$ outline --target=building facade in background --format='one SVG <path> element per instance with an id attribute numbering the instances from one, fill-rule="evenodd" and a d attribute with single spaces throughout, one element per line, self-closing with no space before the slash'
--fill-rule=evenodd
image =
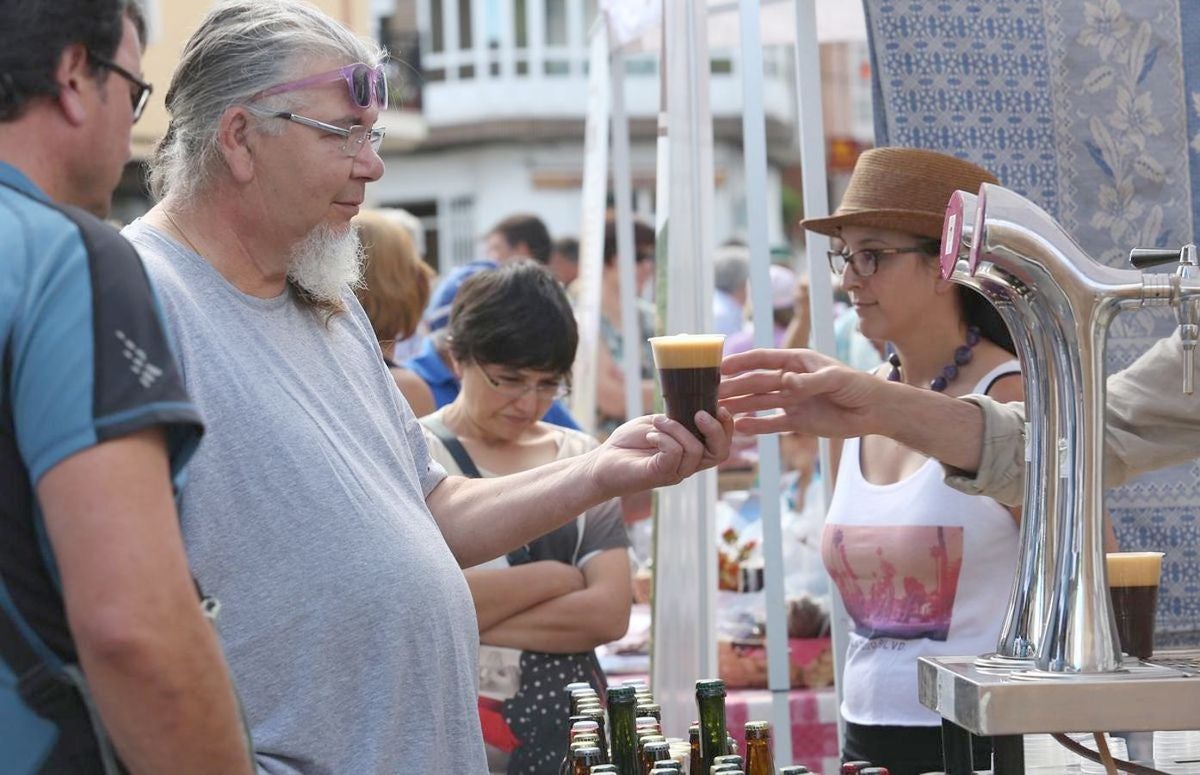
<path id="1" fill-rule="evenodd" d="M 513 211 L 531 211 L 542 217 L 555 237 L 578 235 L 581 219 L 581 196 L 587 92 L 588 31 L 597 16 L 596 0 L 397 0 L 381 24 L 390 49 L 411 81 L 406 91 L 411 104 L 419 105 L 428 126 L 428 137 L 411 151 L 388 159 L 388 172 L 369 194 L 377 205 L 405 207 L 424 220 L 429 261 L 443 271 L 477 257 L 482 232 Z M 711 102 L 714 119 L 715 205 L 714 235 L 718 243 L 745 237 L 745 190 L 741 144 L 741 75 L 738 51 L 711 50 Z M 784 195 L 798 162 L 794 65 L 790 46 L 773 46 L 764 50 L 764 87 L 769 163 L 769 237 L 772 244 L 787 243 L 790 231 L 784 213 L 798 218 L 794 194 Z M 631 121 L 631 154 L 635 213 L 652 222 L 655 203 L 655 130 L 659 101 L 658 56 L 654 52 L 626 58 L 626 105 Z M 841 132 L 859 147 L 870 140 L 869 73 L 845 66 L 866 106 L 858 123 Z M 836 44 L 844 49 L 839 60 L 866 61 L 866 44 Z"/>

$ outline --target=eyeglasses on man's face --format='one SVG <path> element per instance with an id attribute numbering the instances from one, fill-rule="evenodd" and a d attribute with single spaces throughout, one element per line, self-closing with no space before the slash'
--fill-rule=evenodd
<path id="1" fill-rule="evenodd" d="M 347 128 L 309 118 L 301 115 L 289 112 L 278 112 L 267 114 L 271 117 L 290 121 L 328 133 L 345 138 L 345 142 L 341 146 L 342 153 L 348 157 L 357 157 L 365 144 L 369 143 L 372 149 L 378 153 L 387 128 L 377 126 L 369 129 L 362 125 L 353 125 Z"/>
<path id="2" fill-rule="evenodd" d="M 877 270 L 879 259 L 886 256 L 911 253 L 926 253 L 926 248 L 922 246 L 912 246 L 899 248 L 866 248 L 851 252 L 843 250 L 839 251 L 829 250 L 827 256 L 830 268 L 835 275 L 842 276 L 849 265 L 859 277 L 866 277 L 874 274 Z"/>
<path id="3" fill-rule="evenodd" d="M 115 73 L 124 79 L 132 86 L 131 93 L 131 99 L 133 119 L 135 123 L 139 120 L 147 104 L 153 89 L 151 84 L 142 80 L 123 67 L 110 60 L 88 52 L 88 57 L 93 64 Z"/>
<path id="4" fill-rule="evenodd" d="M 529 381 L 514 374 L 499 374 L 494 376 L 482 365 L 476 364 L 477 368 L 494 391 L 499 394 L 512 400 L 520 399 L 530 392 L 534 392 L 539 400 L 552 400 L 564 398 L 570 393 L 570 387 L 568 382 L 561 378 L 557 380 L 548 379 Z"/>

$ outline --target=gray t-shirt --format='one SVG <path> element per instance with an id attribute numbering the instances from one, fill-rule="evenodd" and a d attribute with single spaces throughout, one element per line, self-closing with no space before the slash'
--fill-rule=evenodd
<path id="1" fill-rule="evenodd" d="M 186 387 L 206 420 L 207 432 L 189 469 L 181 505 L 183 533 L 192 567 L 205 592 L 222 601 L 218 630 L 250 724 L 261 773 L 373 773 L 482 772 L 486 767 L 476 703 L 477 625 L 466 581 L 424 501 L 446 474 L 429 456 L 420 427 L 382 362 L 366 314 L 348 289 L 343 297 L 349 309 L 329 322 L 298 304 L 290 290 L 275 298 L 261 299 L 240 293 L 203 259 L 140 220 L 122 232 L 140 250 L 176 342 Z"/>

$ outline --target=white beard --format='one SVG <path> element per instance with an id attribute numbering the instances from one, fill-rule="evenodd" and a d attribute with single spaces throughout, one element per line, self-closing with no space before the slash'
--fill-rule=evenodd
<path id="1" fill-rule="evenodd" d="M 315 228 L 298 244 L 292 249 L 288 279 L 315 300 L 336 305 L 340 303 L 346 286 L 354 290 L 361 284 L 365 254 L 358 237 L 357 230 L 350 228 L 340 231 L 321 224 Z"/>

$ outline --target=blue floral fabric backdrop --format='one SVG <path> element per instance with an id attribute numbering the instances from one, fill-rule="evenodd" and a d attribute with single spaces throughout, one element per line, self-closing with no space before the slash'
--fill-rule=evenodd
<path id="1" fill-rule="evenodd" d="M 864 0 L 871 46 L 877 145 L 925 147 L 951 153 L 988 167 L 1005 184 L 1045 208 L 1096 260 L 1123 267 L 1130 247 L 1175 246 L 1194 240 L 1200 199 L 1200 0 L 940 0 Z M 1122 549 L 1166 551 L 1158 616 L 1159 644 L 1200 645 L 1200 462 L 1145 476 L 1110 493 L 1107 501 Z M 1173 315 L 1159 311 L 1122 314 L 1109 331 L 1109 369 L 1121 369 L 1175 326 Z"/>

